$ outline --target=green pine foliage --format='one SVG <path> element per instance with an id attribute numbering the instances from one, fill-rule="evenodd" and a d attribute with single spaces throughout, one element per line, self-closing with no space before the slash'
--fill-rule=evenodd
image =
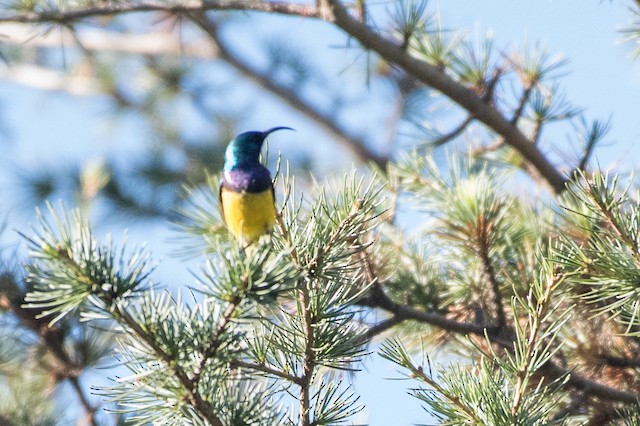
<path id="1" fill-rule="evenodd" d="M 362 409 L 348 382 L 329 380 L 332 371 L 357 370 L 367 350 L 366 327 L 360 324 L 361 310 L 356 304 L 369 286 L 361 270 L 361 255 L 371 243 L 371 232 L 383 211 L 374 180 L 368 187 L 356 175 L 346 178 L 337 190 L 322 189 L 306 209 L 304 200 L 296 201 L 293 194 L 285 203 L 276 232 L 250 247 L 243 248 L 229 237 L 206 239 L 210 244 L 193 295 L 188 301 L 155 287 L 149 277 L 152 270 L 150 255 L 142 249 L 129 254 L 123 247 L 117 248 L 110 239 L 104 244 L 95 239 L 90 226 L 77 210 L 70 213 L 62 206 L 39 213 L 40 226 L 28 240 L 31 259 L 27 280 L 32 286 L 23 307 L 40 311 L 37 318 L 47 318 L 52 326 L 72 316 L 97 324 L 108 324 L 118 342 L 117 362 L 130 373 L 114 379 L 114 386 L 95 388 L 96 392 L 134 424 L 272 424 L 283 422 L 294 424 L 341 424 Z M 284 404 L 281 397 L 299 387 L 299 405 Z M 192 217 L 203 218 L 202 212 L 193 211 Z M 205 228 L 218 229 L 220 222 L 216 222 Z"/>
<path id="2" fill-rule="evenodd" d="M 195 288 L 172 295 L 151 283 L 152 261 L 147 251 L 118 248 L 110 239 L 100 244 L 79 211 L 69 212 L 62 206 L 39 213 L 40 225 L 28 239 L 31 259 L 24 308 L 34 310 L 52 327 L 61 327 L 74 318 L 82 318 L 83 342 L 97 341 L 87 334 L 107 335 L 101 354 L 93 345 L 79 365 L 91 365 L 107 354 L 117 339 L 116 363 L 128 372 L 112 377 L 113 385 L 92 388 L 112 413 L 122 414 L 131 424 L 338 424 L 349 422 L 363 407 L 344 373 L 361 369 L 379 324 L 368 324 L 367 308 L 376 307 L 391 313 L 390 321 L 415 320 L 399 327 L 400 334 L 382 345 L 379 355 L 403 368 L 407 376 L 421 382 L 412 392 L 442 424 L 576 424 L 597 407 L 576 403 L 581 387 L 596 380 L 613 394 L 608 422 L 620 418 L 622 410 L 632 410 L 633 378 L 621 379 L 615 368 L 633 369 L 632 349 L 639 324 L 636 299 L 637 201 L 612 178 L 602 174 L 580 175 L 560 204 L 532 206 L 507 189 L 513 178 L 482 163 L 452 158 L 443 173 L 431 158 L 415 153 L 396 165 L 383 185 L 376 178 L 367 183 L 355 173 L 336 183 L 320 186 L 311 200 L 296 193 L 291 177 L 280 178 L 285 196 L 274 234 L 245 249 L 221 231 L 219 217 L 206 213 L 216 206 L 195 203 L 183 213 L 180 228 L 201 239 L 204 257 Z M 426 217 L 416 241 L 399 242 L 388 195 L 395 190 Z M 467 359 L 451 366 L 435 365 L 428 354 L 437 347 L 458 352 Z M 193 197 L 218 189 L 213 184 Z M 416 363 L 414 356 L 428 357 L 426 362 Z M 467 338 L 450 339 L 459 332 Z M 405 340 L 403 330 L 415 338 Z"/>

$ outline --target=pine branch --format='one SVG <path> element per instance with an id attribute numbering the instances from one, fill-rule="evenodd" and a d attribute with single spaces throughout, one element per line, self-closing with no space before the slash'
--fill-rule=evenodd
<path id="1" fill-rule="evenodd" d="M 329 19 L 337 26 L 360 42 L 363 47 L 373 50 L 386 60 L 401 67 L 425 84 L 438 90 L 465 109 L 479 121 L 483 123 L 498 134 L 527 160 L 552 188 L 557 193 L 564 192 L 567 179 L 551 163 L 533 143 L 515 126 L 510 123 L 498 110 L 494 105 L 484 102 L 482 98 L 472 90 L 457 82 L 433 65 L 416 59 L 401 49 L 396 44 L 380 35 L 368 27 L 352 17 L 339 0 L 325 0 L 334 15 Z"/>
<path id="2" fill-rule="evenodd" d="M 581 121 L 583 128 L 579 130 L 579 134 L 585 143 L 584 149 L 581 157 L 576 167 L 570 175 L 573 175 L 582 171 L 585 171 L 588 162 L 593 154 L 596 147 L 608 133 L 611 127 L 610 121 L 595 121 L 589 126 L 582 116 Z"/>
<path id="3" fill-rule="evenodd" d="M 378 283 L 374 283 L 371 287 L 367 296 L 358 301 L 358 305 L 363 306 L 382 309 L 394 314 L 395 320 L 398 323 L 405 320 L 412 320 L 436 326 L 448 331 L 464 334 L 474 334 L 484 336 L 486 332 L 493 337 L 496 333 L 498 329 L 494 326 L 483 326 L 478 324 L 453 320 L 440 313 L 432 311 L 426 311 L 417 309 L 410 306 L 397 303 L 390 299 L 384 292 Z"/>
<path id="4" fill-rule="evenodd" d="M 154 354 L 159 360 L 167 365 L 178 380 L 185 392 L 184 398 L 213 426 L 223 426 L 222 422 L 211 406 L 197 390 L 196 383 L 177 361 L 177 355 L 166 351 L 150 331 L 146 330 L 125 307 L 134 293 L 142 291 L 143 285 L 150 272 L 147 254 L 140 251 L 125 261 L 121 257 L 121 270 L 117 270 L 117 259 L 111 244 L 99 245 L 92 237 L 90 227 L 76 210 L 73 223 L 67 213 L 57 214 L 49 204 L 55 227 L 39 212 L 41 223 L 41 234 L 32 239 L 27 238 L 33 257 L 38 260 L 31 265 L 29 278 L 34 284 L 34 289 L 24 299 L 29 303 L 25 308 L 45 309 L 38 312 L 38 319 L 57 313 L 51 324 L 88 302 L 95 312 L 87 311 L 80 313 L 95 318 L 112 318 L 133 335 L 137 336 Z"/>
<path id="5" fill-rule="evenodd" d="M 299 418 L 301 426 L 311 426 L 311 402 L 310 393 L 313 376 L 316 365 L 314 351 L 314 336 L 313 319 L 311 314 L 309 280 L 305 279 L 298 291 L 298 314 L 302 316 L 303 320 L 304 348 L 304 354 L 302 370 L 302 375 L 293 377 L 291 381 L 295 383 L 300 387 L 299 400 L 300 405 L 299 414 Z M 283 219 L 282 213 L 278 213 L 277 220 L 279 228 L 283 235 L 285 241 L 292 244 L 288 230 Z M 297 263 L 301 262 L 295 245 L 294 244 L 291 252 L 293 260 Z"/>
<path id="6" fill-rule="evenodd" d="M 433 388 L 433 390 L 443 396 L 462 412 L 477 425 L 483 424 L 482 419 L 478 417 L 478 413 L 467 405 L 460 397 L 442 387 L 438 382 L 431 377 L 431 373 L 427 374 L 423 365 L 417 365 L 401 343 L 397 341 L 392 341 L 385 344 L 382 349 L 381 354 L 383 357 L 409 370 L 411 374 L 410 377 L 419 379 Z M 429 371 L 432 369 L 429 365 Z"/>
<path id="7" fill-rule="evenodd" d="M 177 365 L 173 356 L 168 353 L 154 340 L 153 336 L 149 334 L 125 311 L 116 304 L 111 306 L 111 311 L 115 319 L 128 327 L 134 334 L 145 342 L 154 352 L 158 356 L 166 363 L 171 366 L 178 379 L 187 392 L 186 398 L 193 407 L 213 426 L 224 426 L 224 424 L 213 410 L 209 403 L 205 401 L 201 394 L 197 390 L 197 382 L 190 378 L 184 370 Z"/>
<path id="8" fill-rule="evenodd" d="M 439 327 L 445 330 L 462 334 L 473 334 L 483 337 L 488 337 L 491 342 L 499 345 L 506 350 L 513 350 L 513 341 L 502 338 L 500 333 L 505 333 L 497 328 L 484 327 L 473 323 L 460 322 L 449 319 L 438 313 L 419 310 L 407 305 L 403 305 L 392 301 L 380 288 L 373 290 L 378 286 L 373 286 L 369 296 L 358 301 L 361 306 L 380 308 L 395 314 L 395 325 L 407 320 L 412 320 Z M 549 377 L 553 380 L 568 376 L 566 385 L 572 387 L 592 396 L 604 399 L 626 403 L 634 403 L 640 398 L 640 394 L 622 390 L 602 384 L 587 378 L 578 372 L 562 367 L 552 360 L 548 360 L 538 371 L 542 374 Z M 380 327 L 380 332 L 385 330 Z"/>
<path id="9" fill-rule="evenodd" d="M 357 400 L 333 383 L 316 382 L 317 371 L 320 366 L 349 371 L 362 355 L 365 342 L 364 329 L 353 325 L 355 313 L 353 307 L 355 301 L 361 297 L 363 290 L 360 285 L 359 272 L 352 259 L 366 247 L 358 243 L 361 237 L 373 228 L 379 206 L 377 197 L 379 192 L 372 183 L 363 190 L 362 181 L 354 175 L 351 181 L 346 180 L 342 190 L 333 198 L 323 190 L 311 206 L 309 216 L 302 222 L 299 218 L 299 208 L 288 198 L 278 218 L 278 245 L 288 252 L 301 271 L 301 277 L 293 298 L 295 309 L 292 313 L 284 313 L 285 321 L 295 324 L 295 332 L 297 336 L 297 364 L 301 370 L 294 382 L 300 387 L 298 401 L 298 424 L 305 426 L 336 423 L 345 419 L 361 408 L 354 407 Z"/>
<path id="10" fill-rule="evenodd" d="M 368 336 L 372 338 L 376 335 L 406 320 L 412 320 L 439 327 L 447 331 L 463 334 L 473 334 L 486 338 L 508 351 L 514 351 L 513 339 L 504 337 L 515 335 L 515 331 L 504 327 L 485 327 L 478 324 L 453 321 L 440 313 L 419 310 L 407 305 L 396 303 L 387 296 L 379 283 L 375 282 L 370 288 L 367 296 L 359 301 L 359 305 L 383 309 L 394 315 L 390 318 L 373 327 Z M 632 403 L 640 398 L 640 394 L 621 390 L 594 381 L 573 370 L 569 370 L 561 366 L 553 359 L 549 359 L 539 367 L 538 372 L 552 380 L 567 378 L 565 386 L 577 389 L 588 395 L 604 399 L 628 403 Z"/>
<path id="11" fill-rule="evenodd" d="M 516 382 L 514 386 L 514 393 L 511 405 L 511 423 L 516 425 L 517 415 L 520 411 L 524 395 L 529 385 L 529 381 L 533 373 L 539 368 L 539 364 L 544 362 L 552 357 L 554 353 L 549 347 L 557 336 L 557 332 L 568 316 L 560 316 L 555 323 L 547 316 L 553 309 L 551 298 L 553 293 L 566 278 L 559 270 L 550 271 L 551 265 L 545 263 L 545 267 L 541 267 L 541 275 L 547 273 L 553 276 L 545 276 L 533 283 L 526 300 L 518 299 L 527 313 L 527 322 L 525 326 L 516 325 L 517 337 L 514 346 L 515 355 L 512 363 L 515 367 Z M 553 331 L 549 332 L 542 328 L 546 320 L 552 322 L 547 326 Z M 544 339 L 549 342 L 540 343 Z"/>
<path id="12" fill-rule="evenodd" d="M 456 406 L 461 410 L 466 413 L 469 417 L 474 419 L 477 423 L 475 424 L 483 424 L 482 420 L 478 418 L 476 413 L 464 404 L 459 397 L 449 392 L 445 392 L 436 381 L 426 374 L 422 366 L 417 366 L 413 363 L 409 363 L 412 374 L 434 387 L 434 389 L 440 392 Z"/>

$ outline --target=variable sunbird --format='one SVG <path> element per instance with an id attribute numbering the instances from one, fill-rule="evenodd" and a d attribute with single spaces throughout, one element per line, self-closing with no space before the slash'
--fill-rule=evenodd
<path id="1" fill-rule="evenodd" d="M 220 199 L 223 218 L 229 230 L 243 245 L 247 246 L 257 241 L 263 235 L 272 231 L 276 218 L 276 213 L 274 191 L 270 172 L 259 160 L 261 149 L 264 141 L 270 133 L 280 130 L 294 130 L 287 127 L 275 127 L 263 132 L 251 131 L 240 134 L 230 141 L 226 149 L 224 165 L 220 187 Z"/>

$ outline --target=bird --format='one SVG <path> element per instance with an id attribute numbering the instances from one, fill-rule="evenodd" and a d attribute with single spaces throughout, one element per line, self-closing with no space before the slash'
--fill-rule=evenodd
<path id="1" fill-rule="evenodd" d="M 246 247 L 258 241 L 261 236 L 271 232 L 276 220 L 276 213 L 274 189 L 269 170 L 261 164 L 259 159 L 262 146 L 268 135 L 279 130 L 294 130 L 288 127 L 273 127 L 265 131 L 249 131 L 240 134 L 230 141 L 225 151 L 224 163 L 219 190 L 220 201 L 223 219 L 230 232 L 242 245 Z"/>

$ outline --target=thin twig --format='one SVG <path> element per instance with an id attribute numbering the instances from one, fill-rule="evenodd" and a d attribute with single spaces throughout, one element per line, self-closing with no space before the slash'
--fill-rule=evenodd
<path id="1" fill-rule="evenodd" d="M 311 383 L 316 365 L 314 347 L 314 323 L 311 311 L 310 282 L 307 280 L 301 287 L 299 291 L 299 305 L 302 310 L 304 336 L 305 344 L 302 376 L 299 383 L 300 387 L 300 422 L 301 426 L 311 426 L 310 416 L 311 412 L 311 408 L 310 393 Z"/>
<path id="2" fill-rule="evenodd" d="M 202 351 L 202 358 L 198 366 L 197 366 L 191 379 L 194 384 L 194 389 L 197 390 L 201 376 L 207 361 L 215 356 L 223 341 L 221 337 L 231 320 L 237 309 L 240 302 L 239 298 L 229 303 L 216 329 L 211 338 L 209 345 Z"/>
<path id="3" fill-rule="evenodd" d="M 453 129 L 447 133 L 441 135 L 436 139 L 429 144 L 433 146 L 437 147 L 441 146 L 456 138 L 458 136 L 465 130 L 474 119 L 473 115 L 469 115 L 469 116 Z"/>
<path id="4" fill-rule="evenodd" d="M 78 397 L 86 413 L 86 416 L 89 424 L 93 426 L 97 426 L 98 424 L 95 418 L 95 413 L 98 408 L 91 404 L 86 396 L 77 376 L 73 376 L 68 379 L 71 384 L 74 391 Z"/>
<path id="5" fill-rule="evenodd" d="M 538 119 L 534 121 L 531 140 L 534 145 L 537 145 L 539 141 L 541 136 L 542 130 L 543 121 L 540 119 Z"/>
<path id="6" fill-rule="evenodd" d="M 424 372 L 423 366 L 416 366 L 412 360 L 406 366 L 412 374 L 434 388 L 434 390 L 446 398 L 475 421 L 475 424 L 481 424 L 483 423 L 482 419 L 478 418 L 476 411 L 472 409 L 467 405 L 457 396 L 453 393 L 446 390 L 435 380 Z"/>
<path id="7" fill-rule="evenodd" d="M 485 146 L 481 146 L 477 147 L 471 151 L 471 155 L 475 157 L 488 152 L 493 152 L 497 150 L 504 145 L 505 141 L 503 138 L 499 138 L 490 144 Z"/>
<path id="8" fill-rule="evenodd" d="M 640 262 L 640 250 L 638 241 L 626 230 L 624 224 L 620 223 L 615 216 L 611 206 L 606 204 L 602 198 L 597 196 L 591 191 L 591 198 L 598 206 L 609 223 L 615 231 L 618 236 L 627 246 L 631 251 L 636 262 Z"/>
<path id="9" fill-rule="evenodd" d="M 532 84 L 528 84 L 525 88 L 519 102 L 517 107 L 510 121 L 512 125 L 516 126 L 521 118 L 525 108 L 530 98 L 534 86 Z"/>
<path id="10" fill-rule="evenodd" d="M 489 252 L 489 235 L 491 224 L 487 224 L 482 220 L 477 231 L 477 242 L 479 250 L 479 254 L 483 265 L 484 272 L 489 282 L 492 293 L 494 308 L 496 309 L 497 321 L 497 327 L 501 328 L 506 325 L 506 318 L 500 286 Z"/>
<path id="11" fill-rule="evenodd" d="M 236 367 L 262 372 L 272 376 L 275 376 L 281 378 L 298 385 L 301 385 L 302 381 L 302 378 L 273 368 L 268 366 L 264 364 L 259 364 L 238 360 L 234 360 L 230 362 L 230 368 L 238 368 Z"/>
<path id="12" fill-rule="evenodd" d="M 456 127 L 449 132 L 442 135 L 431 143 L 435 148 L 449 142 L 458 136 L 474 121 L 474 115 L 468 115 L 466 119 L 464 120 Z M 499 67 L 494 70 L 492 78 L 488 83 L 482 100 L 487 103 L 492 103 L 496 87 L 503 73 L 503 69 Z"/>
<path id="13" fill-rule="evenodd" d="M 404 319 L 396 315 L 392 316 L 372 326 L 370 326 L 364 336 L 365 341 L 369 341 L 378 335 L 392 328 L 396 325 L 404 321 Z"/>

